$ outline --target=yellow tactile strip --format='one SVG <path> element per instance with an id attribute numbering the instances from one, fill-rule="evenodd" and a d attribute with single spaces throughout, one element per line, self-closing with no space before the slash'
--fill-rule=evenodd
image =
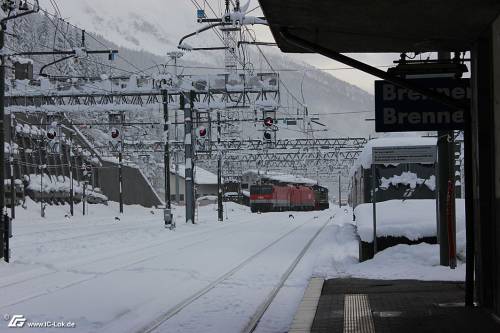
<path id="1" fill-rule="evenodd" d="M 346 294 L 344 297 L 344 333 L 375 333 L 373 318 L 367 294 Z"/>

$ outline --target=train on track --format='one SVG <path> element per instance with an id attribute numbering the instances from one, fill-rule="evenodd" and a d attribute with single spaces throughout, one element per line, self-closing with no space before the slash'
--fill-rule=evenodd
<path id="1" fill-rule="evenodd" d="M 304 185 L 276 184 L 259 184 L 250 186 L 250 207 L 252 212 L 290 211 L 302 211 L 323 210 L 329 208 L 328 193 L 328 189 L 319 185 L 309 186 Z"/>

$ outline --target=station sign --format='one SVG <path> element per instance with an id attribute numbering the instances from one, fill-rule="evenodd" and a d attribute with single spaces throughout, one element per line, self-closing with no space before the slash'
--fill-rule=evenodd
<path id="1" fill-rule="evenodd" d="M 372 164 L 382 164 L 386 165 L 395 164 L 409 164 L 413 163 L 430 164 L 434 164 L 437 159 L 437 147 L 432 145 L 424 145 L 420 146 L 398 146 L 376 147 L 372 147 Z"/>
<path id="2" fill-rule="evenodd" d="M 443 104 L 430 99 L 428 97 L 407 88 L 397 86 L 387 81 L 375 81 L 375 106 L 376 132 L 432 131 L 447 130 L 463 130 L 465 127 L 465 110 L 457 110 Z M 471 96 L 470 79 L 442 78 L 434 78 L 432 79 L 412 79 L 412 82 L 422 87 L 447 96 L 465 105 L 470 105 Z"/>

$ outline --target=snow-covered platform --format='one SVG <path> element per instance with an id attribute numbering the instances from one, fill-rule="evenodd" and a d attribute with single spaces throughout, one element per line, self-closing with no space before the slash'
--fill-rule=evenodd
<path id="1" fill-rule="evenodd" d="M 344 278 L 325 280 L 314 320 L 310 329 L 301 332 L 332 333 L 372 332 L 381 333 L 394 333 L 451 332 L 455 333 L 482 332 L 500 332 L 500 322 L 495 320 L 492 316 L 475 308 L 465 308 L 464 303 L 464 290 L 463 283 L 457 282 L 424 281 L 408 280 L 379 280 Z"/>

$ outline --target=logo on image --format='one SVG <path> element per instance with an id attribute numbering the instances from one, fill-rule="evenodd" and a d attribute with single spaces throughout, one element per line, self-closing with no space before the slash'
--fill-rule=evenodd
<path id="1" fill-rule="evenodd" d="M 13 315 L 10 320 L 8 324 L 8 327 L 13 327 L 22 328 L 26 322 L 28 320 L 22 315 Z"/>

